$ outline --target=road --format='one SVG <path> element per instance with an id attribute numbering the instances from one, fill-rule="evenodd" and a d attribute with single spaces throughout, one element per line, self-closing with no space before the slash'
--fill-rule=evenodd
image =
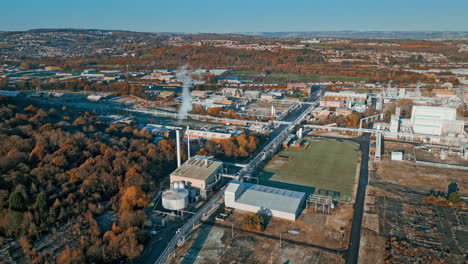
<path id="1" fill-rule="evenodd" d="M 354 205 L 354 212 L 352 220 L 352 224 L 349 242 L 348 249 L 345 256 L 345 264 L 351 264 L 358 263 L 358 257 L 360 242 L 362 221 L 364 206 L 364 202 L 366 190 L 368 183 L 368 166 L 369 158 L 370 134 L 364 134 L 364 136 L 351 140 L 360 144 L 361 158 L 361 163 L 359 179 L 356 197 Z"/>

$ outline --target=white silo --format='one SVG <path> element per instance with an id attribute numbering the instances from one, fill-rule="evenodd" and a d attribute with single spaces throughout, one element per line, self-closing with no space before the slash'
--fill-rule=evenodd
<path id="1" fill-rule="evenodd" d="M 165 209 L 172 210 L 179 210 L 183 209 L 187 206 L 188 202 L 188 190 L 184 189 L 175 189 L 171 190 L 166 190 L 162 195 L 162 205 Z"/>

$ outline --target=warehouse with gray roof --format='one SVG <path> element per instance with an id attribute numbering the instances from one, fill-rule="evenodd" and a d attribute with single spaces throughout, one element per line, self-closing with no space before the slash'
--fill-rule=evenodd
<path id="1" fill-rule="evenodd" d="M 242 182 L 230 182 L 225 191 L 225 206 L 246 211 L 257 213 L 267 213 L 274 217 L 295 221 L 300 214 L 305 205 L 306 193 L 293 191 L 261 185 Z"/>

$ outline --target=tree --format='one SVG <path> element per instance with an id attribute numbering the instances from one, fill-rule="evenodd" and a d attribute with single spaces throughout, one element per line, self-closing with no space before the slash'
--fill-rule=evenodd
<path id="1" fill-rule="evenodd" d="M 24 210 L 26 206 L 26 202 L 24 197 L 22 193 L 20 192 L 15 191 L 10 194 L 9 201 L 9 209 L 13 210 L 20 211 Z"/>
<path id="2" fill-rule="evenodd" d="M 35 207 L 41 212 L 45 211 L 47 208 L 47 201 L 46 194 L 43 192 L 41 192 L 37 195 L 35 203 Z"/>
<path id="3" fill-rule="evenodd" d="M 84 258 L 82 253 L 81 250 L 75 249 L 71 250 L 70 248 L 67 248 L 63 251 L 62 251 L 57 259 L 57 263 L 62 264 L 74 264 L 74 263 L 78 264 L 80 263 L 84 263 Z"/>
<path id="4" fill-rule="evenodd" d="M 242 221 L 242 227 L 245 229 L 255 231 L 263 231 L 265 228 L 265 222 L 264 218 L 261 214 L 257 213 L 255 214 L 246 214 Z"/>
<path id="5" fill-rule="evenodd" d="M 450 202 L 454 204 L 456 204 L 461 201 L 462 196 L 461 196 L 460 192 L 456 191 L 457 192 L 453 192 L 449 195 L 448 200 Z"/>
<path id="6" fill-rule="evenodd" d="M 145 193 L 142 191 L 140 187 L 136 186 L 129 186 L 123 190 L 123 193 L 120 200 L 121 202 L 120 211 L 123 212 L 130 212 L 137 208 L 140 208 L 145 206 L 147 202 L 147 198 Z"/>

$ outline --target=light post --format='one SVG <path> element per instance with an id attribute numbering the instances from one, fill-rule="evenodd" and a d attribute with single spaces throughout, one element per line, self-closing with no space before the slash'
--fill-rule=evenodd
<path id="1" fill-rule="evenodd" d="M 280 242 L 279 247 L 281 250 L 282 246 L 282 232 L 287 231 L 285 230 L 281 230 L 280 233 Z"/>

